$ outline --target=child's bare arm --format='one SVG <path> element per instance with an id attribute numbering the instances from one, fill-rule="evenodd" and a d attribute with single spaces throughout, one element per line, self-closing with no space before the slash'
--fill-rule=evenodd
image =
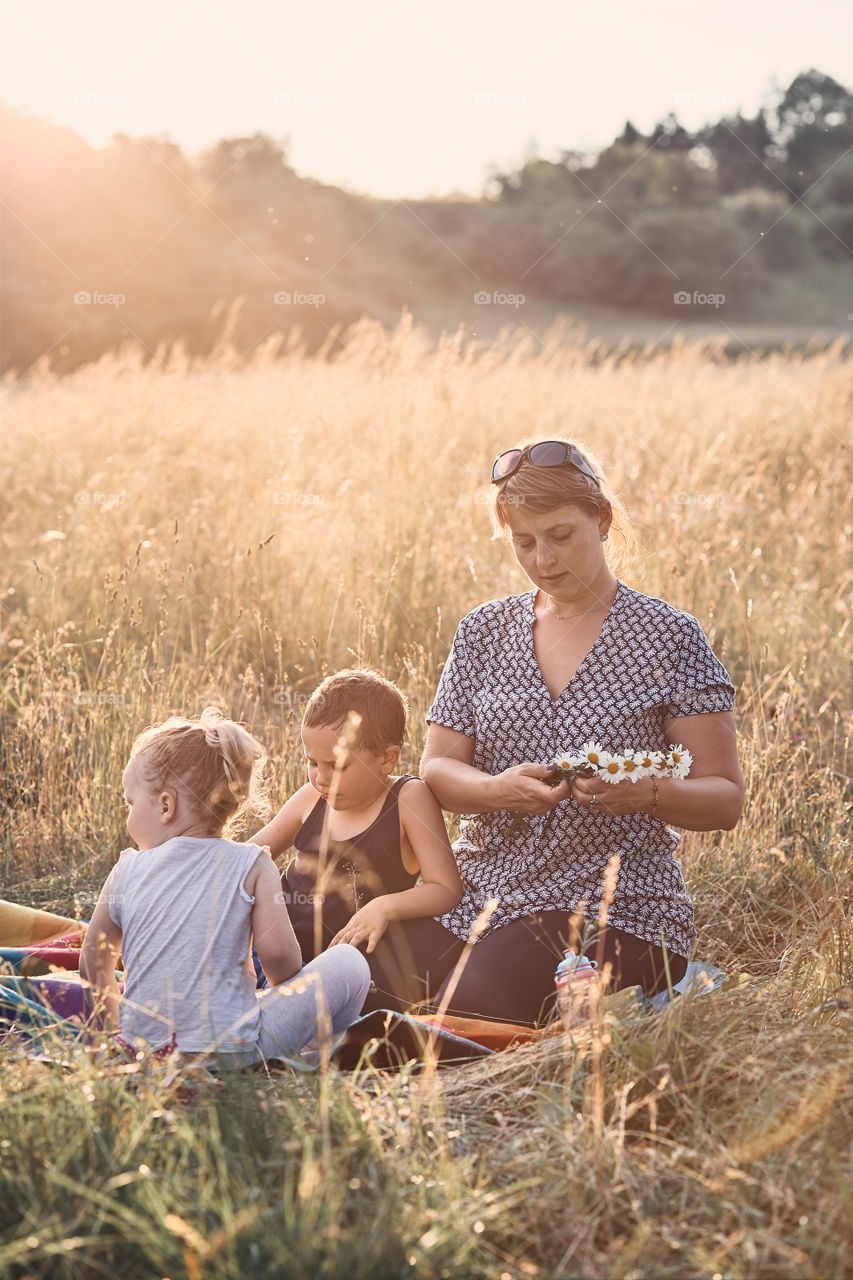
<path id="1" fill-rule="evenodd" d="M 79 965 L 81 978 L 87 984 L 86 1002 L 97 1024 L 107 1030 L 116 1030 L 119 1024 L 118 1009 L 120 990 L 115 978 L 115 969 L 121 946 L 122 932 L 109 915 L 109 901 L 113 872 L 111 872 L 103 887 L 82 945 Z"/>
<path id="2" fill-rule="evenodd" d="M 391 921 L 442 915 L 458 903 L 462 895 L 462 883 L 447 834 L 442 813 L 435 798 L 423 782 L 416 780 L 406 784 L 400 793 L 399 808 L 401 827 L 401 844 L 413 853 L 424 882 L 407 890 L 374 898 L 353 915 L 345 927 L 333 938 L 332 943 L 346 942 L 357 945 L 367 939 L 367 953 L 372 952 Z"/>
<path id="3" fill-rule="evenodd" d="M 274 859 L 291 847 L 294 837 L 316 801 L 317 795 L 312 786 L 307 783 L 288 799 L 271 821 L 251 838 L 250 843 L 269 848 Z"/>
<path id="4" fill-rule="evenodd" d="M 442 811 L 432 792 L 423 781 L 416 779 L 402 787 L 399 799 L 402 847 L 413 855 L 423 881 L 417 888 L 424 889 L 430 887 L 443 890 L 442 906 L 438 912 L 430 911 L 422 914 L 441 914 L 451 909 L 462 899 L 463 887 L 455 857 L 449 841 Z"/>
<path id="5" fill-rule="evenodd" d="M 301 953 L 283 897 L 280 877 L 269 853 L 265 852 L 255 862 L 245 882 L 245 890 L 256 899 L 251 914 L 251 924 L 259 960 L 271 985 L 275 986 L 285 982 L 299 972 L 302 962 Z"/>

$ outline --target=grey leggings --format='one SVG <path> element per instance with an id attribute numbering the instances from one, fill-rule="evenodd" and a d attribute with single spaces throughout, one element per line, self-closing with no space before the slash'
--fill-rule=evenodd
<path id="1" fill-rule="evenodd" d="M 345 1030 L 359 1015 L 370 984 L 370 968 L 362 953 L 348 944 L 338 944 L 305 965 L 297 975 L 277 987 L 269 987 L 257 992 L 260 1021 L 259 1039 L 249 1052 L 225 1053 L 218 1055 L 224 1065 L 243 1066 L 267 1059 L 292 1057 L 308 1043 L 327 1031 L 336 1036 Z M 86 1019 L 85 986 L 75 972 L 64 977 L 33 978 L 28 981 L 28 992 L 64 1018 Z"/>
<path id="2" fill-rule="evenodd" d="M 299 973 L 282 985 L 266 988 L 257 992 L 260 1015 L 260 1030 L 252 1060 L 291 1057 L 319 1035 L 322 1040 L 324 1026 L 334 1035 L 344 1031 L 359 1016 L 370 982 L 370 969 L 364 956 L 354 947 L 343 943 L 330 948 L 304 966 Z"/>

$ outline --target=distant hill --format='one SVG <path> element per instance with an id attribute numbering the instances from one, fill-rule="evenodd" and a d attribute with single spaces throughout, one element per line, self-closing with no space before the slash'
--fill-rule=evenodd
<path id="1" fill-rule="evenodd" d="M 225 140 L 192 159 L 167 139 L 116 137 L 100 151 L 87 145 L 72 130 L 1 107 L 4 203 L 2 233 L 2 368 L 23 372 L 42 359 L 63 372 L 131 338 L 152 354 L 179 340 L 192 352 L 206 352 L 225 335 L 240 350 L 299 339 L 312 349 L 338 344 L 346 328 L 364 314 L 392 324 L 405 307 L 436 331 L 464 324 L 468 332 L 495 333 L 503 324 L 526 323 L 537 330 L 554 314 L 617 316 L 640 331 L 677 324 L 771 326 L 835 332 L 850 328 L 853 300 L 853 95 L 830 77 L 812 69 L 797 76 L 775 104 L 749 119 L 737 114 L 689 134 L 671 115 L 644 137 L 631 124 L 597 156 L 565 151 L 557 162 L 533 157 L 514 172 L 494 172 L 481 199 L 377 200 L 301 177 L 289 165 L 284 147 L 264 135 Z"/>

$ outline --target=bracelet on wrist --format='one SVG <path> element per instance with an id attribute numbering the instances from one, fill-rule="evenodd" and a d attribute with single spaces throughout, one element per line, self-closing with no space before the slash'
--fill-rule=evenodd
<path id="1" fill-rule="evenodd" d="M 653 790 L 653 799 L 651 807 L 646 811 L 650 816 L 654 815 L 658 806 L 659 794 L 659 786 L 657 777 L 653 775 L 651 779 Z"/>

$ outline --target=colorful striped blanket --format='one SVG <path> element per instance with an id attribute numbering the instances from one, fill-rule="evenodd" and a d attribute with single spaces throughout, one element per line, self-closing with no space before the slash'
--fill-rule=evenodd
<path id="1" fill-rule="evenodd" d="M 18 1035 L 37 1043 L 48 1034 L 78 1038 L 83 1033 L 84 993 L 78 973 L 80 948 L 87 928 L 86 922 L 0 900 L 0 1027 L 14 1027 Z M 474 1018 L 418 1016 L 380 1011 L 359 1018 L 340 1039 L 333 1057 L 345 1070 L 363 1060 L 385 1069 L 428 1054 L 444 1062 L 462 1062 L 537 1038 L 546 1031 Z M 671 998 L 667 992 L 646 1001 L 640 987 L 618 991 L 605 1000 L 619 1020 L 641 1017 L 660 1009 Z M 690 998 L 719 988 L 726 976 L 713 966 L 691 961 L 684 979 L 674 989 L 679 996 Z"/>

